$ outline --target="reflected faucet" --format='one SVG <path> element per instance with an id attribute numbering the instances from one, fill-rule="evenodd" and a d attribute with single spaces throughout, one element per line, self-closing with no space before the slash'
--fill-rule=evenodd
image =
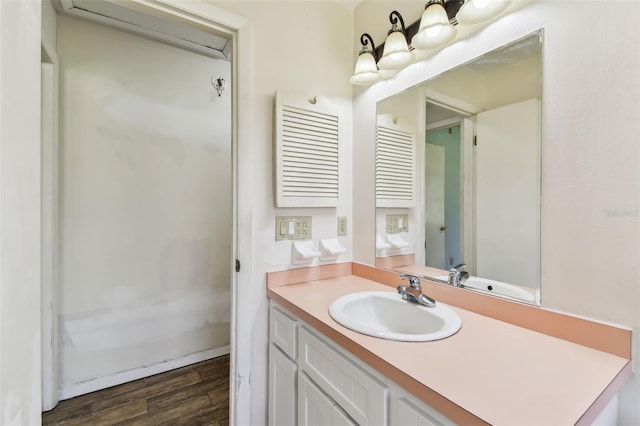
<path id="1" fill-rule="evenodd" d="M 436 303 L 435 300 L 429 297 L 422 292 L 419 278 L 415 276 L 407 274 L 403 274 L 399 277 L 403 280 L 408 280 L 409 286 L 401 285 L 396 286 L 397 292 L 401 295 L 403 299 L 428 307 L 435 307 Z"/>
<path id="2" fill-rule="evenodd" d="M 464 287 L 464 283 L 469 277 L 469 273 L 463 269 L 466 269 L 466 264 L 462 263 L 455 266 L 450 269 L 449 270 L 448 280 L 448 284 L 458 287 Z"/>

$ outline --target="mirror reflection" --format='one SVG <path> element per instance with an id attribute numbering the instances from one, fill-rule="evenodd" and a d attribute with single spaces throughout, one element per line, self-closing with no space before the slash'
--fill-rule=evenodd
<path id="1" fill-rule="evenodd" d="M 485 54 L 462 66 L 448 71 L 429 81 L 381 101 L 377 105 L 376 164 L 376 266 L 407 272 L 499 296 L 536 304 L 540 301 L 541 97 L 541 68 L 542 30 L 527 37 Z"/>

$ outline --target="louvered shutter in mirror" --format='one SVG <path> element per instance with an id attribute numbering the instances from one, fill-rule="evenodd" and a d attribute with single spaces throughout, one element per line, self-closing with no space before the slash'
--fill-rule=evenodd
<path id="1" fill-rule="evenodd" d="M 385 207 L 409 208 L 414 207 L 415 197 L 415 155 L 416 157 L 415 135 L 410 129 L 401 125 L 388 114 L 377 116 L 376 143 L 376 207 Z"/>

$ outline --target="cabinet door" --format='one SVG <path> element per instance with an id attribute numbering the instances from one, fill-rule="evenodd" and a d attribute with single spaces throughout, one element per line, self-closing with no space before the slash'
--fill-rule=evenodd
<path id="1" fill-rule="evenodd" d="M 332 415 L 332 419 L 331 426 L 358 426 L 337 404 L 333 406 Z"/>
<path id="2" fill-rule="evenodd" d="M 452 425 L 454 424 L 431 408 L 425 405 L 419 407 L 404 398 L 400 398 L 397 402 L 397 407 L 396 418 L 392 420 L 392 424 L 407 426 L 439 426 Z"/>
<path id="3" fill-rule="evenodd" d="M 334 402 L 328 397 L 303 373 L 298 373 L 298 424 L 301 426 L 324 426 L 332 424 L 332 418 L 334 414 Z"/>
<path id="4" fill-rule="evenodd" d="M 268 420 L 270 426 L 291 426 L 296 425 L 296 377 L 297 365 L 279 350 L 274 344 L 269 344 L 269 405 Z"/>
<path id="5" fill-rule="evenodd" d="M 388 424 L 388 390 L 386 386 L 357 365 L 348 354 L 344 355 L 338 351 L 339 346 L 329 344 L 305 327 L 299 327 L 298 332 L 298 364 L 300 369 L 325 393 L 333 400 L 353 419 L 359 424 L 363 426 L 369 425 L 384 426 Z"/>
<path id="6" fill-rule="evenodd" d="M 298 423 L 300 426 L 307 425 L 328 426 L 357 426 L 357 424 L 329 397 L 319 388 L 312 381 L 306 374 L 299 372 L 298 377 L 299 388 L 298 391 Z"/>

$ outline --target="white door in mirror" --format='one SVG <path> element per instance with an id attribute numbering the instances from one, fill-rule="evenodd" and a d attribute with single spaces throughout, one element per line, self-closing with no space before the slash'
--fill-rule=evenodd
<path id="1" fill-rule="evenodd" d="M 379 291 L 353 293 L 337 298 L 329 307 L 329 314 L 339 324 L 354 331 L 371 336 L 390 340 L 405 341 L 431 341 L 446 338 L 456 333 L 461 327 L 462 323 L 458 314 L 448 306 L 439 302 L 433 307 L 426 307 L 404 300 L 396 293 Z"/>

